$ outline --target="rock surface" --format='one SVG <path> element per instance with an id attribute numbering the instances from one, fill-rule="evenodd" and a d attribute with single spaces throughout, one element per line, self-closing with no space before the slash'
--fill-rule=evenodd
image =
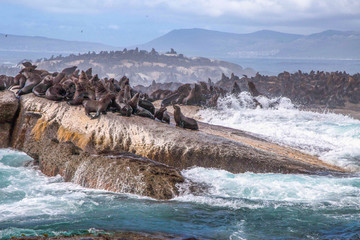
<path id="1" fill-rule="evenodd" d="M 0 93 L 0 148 L 3 148 L 8 147 L 11 135 L 12 124 L 14 121 L 14 119 L 18 109 L 18 101 L 14 94 L 12 92 L 8 91 L 4 91 Z"/>
<path id="2" fill-rule="evenodd" d="M 128 152 L 160 162 L 180 170 L 195 166 L 223 169 L 235 173 L 250 171 L 259 173 L 264 172 L 289 173 L 307 173 L 339 171 L 344 171 L 334 166 L 328 165 L 313 157 L 311 162 L 306 160 L 310 155 L 303 154 L 302 158 L 292 157 L 293 154 L 282 154 L 282 150 L 273 150 L 280 146 L 257 139 L 243 132 L 224 128 L 215 130 L 210 126 L 202 125 L 199 132 L 177 128 L 172 124 L 163 124 L 157 121 L 136 116 L 129 117 L 122 117 L 117 114 L 109 113 L 95 120 L 91 120 L 86 116 L 82 107 L 70 106 L 63 102 L 56 103 L 30 95 L 24 95 L 21 100 L 22 112 L 36 113 L 41 115 L 32 128 L 32 133 L 35 139 L 40 140 L 45 130 L 55 124 L 59 126 L 52 136 L 61 142 L 70 141 L 76 146 L 88 153 L 95 154 L 110 152 Z M 22 149 L 17 145 L 21 144 L 21 130 L 17 130 L 13 143 L 13 147 Z M 230 134 L 233 137 L 225 137 Z"/>

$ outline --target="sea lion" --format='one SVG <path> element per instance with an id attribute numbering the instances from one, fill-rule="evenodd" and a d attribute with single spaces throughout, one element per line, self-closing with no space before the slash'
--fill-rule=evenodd
<path id="1" fill-rule="evenodd" d="M 66 95 L 66 91 L 62 86 L 61 84 L 57 83 L 47 89 L 45 94 L 45 98 L 49 100 L 56 101 L 61 101 L 65 99 Z"/>
<path id="2" fill-rule="evenodd" d="M 132 108 L 133 109 L 133 113 L 136 113 L 137 111 L 138 106 L 139 102 L 140 98 L 139 100 L 140 93 L 138 93 L 134 95 L 128 103 Z"/>
<path id="3" fill-rule="evenodd" d="M 212 96 L 208 101 L 207 105 L 210 107 L 215 107 L 217 106 L 217 102 L 219 97 L 219 94 L 217 93 L 213 94 Z"/>
<path id="4" fill-rule="evenodd" d="M 132 97 L 131 96 L 130 87 L 129 85 L 125 85 L 124 90 L 124 99 L 126 102 L 130 101 Z"/>
<path id="5" fill-rule="evenodd" d="M 121 115 L 124 116 L 130 117 L 133 111 L 132 107 L 129 104 L 121 102 L 116 102 L 116 106 Z"/>
<path id="6" fill-rule="evenodd" d="M 33 87 L 34 87 L 41 82 L 41 78 L 40 75 L 36 74 L 32 72 L 24 72 L 25 77 L 27 78 L 25 84 L 23 88 L 22 88 L 16 93 L 18 96 L 32 92 Z"/>
<path id="7" fill-rule="evenodd" d="M 174 110 L 174 119 L 176 123 L 176 126 L 193 130 L 198 130 L 198 125 L 196 120 L 191 118 L 185 117 L 181 112 L 181 110 L 179 106 L 174 104 L 173 106 Z"/>
<path id="8" fill-rule="evenodd" d="M 74 93 L 75 95 L 76 88 L 75 84 L 71 79 L 67 79 L 67 80 L 61 82 L 61 86 L 65 89 L 66 93 L 66 98 L 71 99 L 73 99 Z"/>
<path id="9" fill-rule="evenodd" d="M 81 71 L 79 78 L 79 82 L 86 83 L 90 82 L 89 81 L 89 78 L 88 80 L 87 76 L 84 71 Z"/>
<path id="10" fill-rule="evenodd" d="M 168 96 L 161 101 L 161 106 L 165 107 L 172 104 L 173 102 L 174 104 L 176 100 L 180 97 L 180 93 L 174 92 L 176 93 L 173 93 Z"/>
<path id="11" fill-rule="evenodd" d="M 102 82 L 99 81 L 95 83 L 95 100 L 99 100 L 103 97 L 104 97 L 108 94 L 108 90 L 106 89 L 102 83 Z"/>
<path id="12" fill-rule="evenodd" d="M 71 66 L 73 67 L 69 67 L 62 70 L 62 73 L 64 73 L 64 75 L 68 76 L 73 74 L 77 68 L 77 66 Z"/>
<path id="13" fill-rule="evenodd" d="M 91 118 L 92 119 L 94 119 L 100 116 L 101 112 L 102 114 L 106 114 L 106 112 L 110 103 L 115 99 L 115 95 L 113 94 L 108 94 L 100 100 L 99 101 L 95 100 L 89 100 L 85 99 L 82 103 L 85 109 L 85 114 Z M 93 113 L 93 112 L 97 113 L 93 116 L 92 117 L 90 113 Z"/>
<path id="14" fill-rule="evenodd" d="M 254 83 L 250 81 L 248 81 L 248 85 L 249 89 L 250 92 L 253 97 L 258 97 L 256 96 L 262 95 L 256 88 Z"/>
<path id="15" fill-rule="evenodd" d="M 91 79 L 92 77 L 92 68 L 91 67 L 85 71 L 85 75 L 86 74 L 88 79 Z"/>
<path id="16" fill-rule="evenodd" d="M 231 94 L 237 95 L 241 93 L 241 90 L 239 86 L 235 80 L 232 88 Z"/>
<path id="17" fill-rule="evenodd" d="M 32 89 L 33 94 L 39 97 L 43 97 L 46 93 L 47 89 L 51 87 L 53 85 L 52 78 L 48 76 L 47 76 L 38 84 Z"/>
<path id="18" fill-rule="evenodd" d="M 151 119 L 155 119 L 154 115 L 149 111 L 144 108 L 143 108 L 139 106 L 138 106 L 136 110 L 136 115 L 143 117 L 146 117 Z"/>
<path id="19" fill-rule="evenodd" d="M 143 108 L 144 108 L 150 112 L 154 115 L 155 113 L 155 106 L 149 101 L 144 99 L 140 99 L 139 102 L 139 106 Z"/>
<path id="20" fill-rule="evenodd" d="M 196 84 L 195 84 L 194 88 L 192 88 L 190 92 L 186 98 L 184 100 L 183 98 L 183 103 L 187 105 L 199 105 L 201 101 L 201 89 L 200 85 Z"/>
<path id="21" fill-rule="evenodd" d="M 65 81 L 64 77 L 65 79 L 65 73 L 61 72 L 62 73 L 59 73 L 55 76 L 53 80 L 53 84 L 56 84 L 62 82 L 60 81 Z"/>
<path id="22" fill-rule="evenodd" d="M 26 81 L 26 77 L 21 73 L 19 73 L 19 74 L 15 76 L 14 81 L 12 85 L 12 86 L 9 87 L 11 90 L 20 89 L 24 87 Z"/>
<path id="23" fill-rule="evenodd" d="M 75 81 L 75 87 L 76 89 L 74 94 L 73 99 L 72 99 L 66 103 L 70 104 L 68 105 L 81 105 L 83 101 L 85 98 L 85 96 L 89 99 L 88 93 L 86 91 L 86 84 L 84 83 L 78 82 L 80 81 Z"/>
<path id="24" fill-rule="evenodd" d="M 124 89 L 126 85 L 129 85 L 129 79 L 125 76 L 123 76 L 120 80 L 119 82 L 121 89 Z"/>
<path id="25" fill-rule="evenodd" d="M 170 117 L 168 113 L 167 114 L 167 110 L 166 107 L 161 107 L 160 109 L 156 111 L 155 115 L 155 119 L 156 118 L 162 122 L 166 122 L 166 123 L 170 124 Z"/>

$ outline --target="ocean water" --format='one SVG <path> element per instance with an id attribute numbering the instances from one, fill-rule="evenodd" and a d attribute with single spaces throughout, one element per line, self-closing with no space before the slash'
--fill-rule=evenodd
<path id="1" fill-rule="evenodd" d="M 360 122 L 349 117 L 326 113 L 316 113 L 300 111 L 287 99 L 258 99 L 266 108 L 254 109 L 246 92 L 239 97 L 229 96 L 221 100 L 220 108 L 213 110 L 203 110 L 200 114 L 206 121 L 254 132 L 280 144 L 287 144 L 318 155 L 326 160 L 351 169 L 354 173 L 344 177 L 326 176 L 313 176 L 289 174 L 258 174 L 250 173 L 235 174 L 222 170 L 195 167 L 181 172 L 189 180 L 209 185 L 208 191 L 194 195 L 189 190 L 188 182 L 180 185 L 181 195 L 168 201 L 159 201 L 138 196 L 83 188 L 74 184 L 63 182 L 62 177 L 47 177 L 33 167 L 25 167 L 25 163 L 31 159 L 23 153 L 7 149 L 0 149 L 0 239 L 8 239 L 14 236 L 47 234 L 51 236 L 101 232 L 126 231 L 160 232 L 204 239 L 360 239 L 360 176 L 358 172 L 358 146 Z M 275 108 L 267 108 L 273 102 L 281 103 Z M 346 141 L 348 148 L 341 147 Z"/>
<path id="2" fill-rule="evenodd" d="M 297 72 L 298 70 L 309 73 L 311 70 L 318 71 L 316 70 L 329 72 L 342 71 L 346 71 L 347 73 L 354 74 L 359 72 L 360 60 L 346 59 L 288 59 L 254 58 L 227 58 L 222 60 L 232 62 L 238 64 L 244 68 L 251 68 L 263 75 L 277 75 L 282 72 L 287 71 L 291 73 Z"/>

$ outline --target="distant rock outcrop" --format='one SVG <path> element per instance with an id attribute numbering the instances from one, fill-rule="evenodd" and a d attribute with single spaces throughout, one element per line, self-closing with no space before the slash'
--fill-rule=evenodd
<path id="1" fill-rule="evenodd" d="M 42 59 L 41 61 L 32 63 L 43 69 L 52 72 L 60 72 L 62 69 L 73 66 L 77 66 L 81 69 L 85 69 L 92 68 L 101 78 L 105 77 L 110 78 L 120 78 L 125 75 L 131 79 L 133 86 L 138 85 L 149 86 L 154 80 L 158 83 L 176 82 L 179 83 L 192 83 L 200 81 L 207 81 L 208 77 L 216 79 L 220 77 L 222 73 L 228 74 L 235 73 L 236 75 L 247 74 L 251 76 L 255 75 L 255 71 L 251 69 L 244 69 L 239 65 L 232 63 L 200 57 L 189 58 L 173 52 L 166 54 L 159 53 L 154 50 L 148 52 L 144 50 L 129 50 L 125 49 L 122 51 L 101 51 L 99 54 L 94 52 L 90 53 L 76 55 L 72 54 L 66 57 L 59 56 L 48 59 Z M 0 67 L 0 74 L 13 75 L 18 74 L 19 68 L 14 69 L 6 67 Z"/>

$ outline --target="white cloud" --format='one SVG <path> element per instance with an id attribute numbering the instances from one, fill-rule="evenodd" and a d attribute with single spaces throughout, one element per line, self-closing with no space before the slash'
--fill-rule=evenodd
<path id="1" fill-rule="evenodd" d="M 360 15 L 360 0 L 166 0 L 132 0 L 130 1 L 118 0 L 34 0 L 30 1 L 26 0 L 6 0 L 12 3 L 17 3 L 45 11 L 64 13 L 82 13 L 86 14 L 103 12 L 115 10 L 118 11 L 128 11 L 145 10 L 149 11 L 164 10 L 164 8 L 172 13 L 198 15 L 212 17 L 230 16 L 234 18 L 255 20 L 266 21 L 270 20 L 275 21 L 283 19 L 292 20 L 350 15 Z"/>

